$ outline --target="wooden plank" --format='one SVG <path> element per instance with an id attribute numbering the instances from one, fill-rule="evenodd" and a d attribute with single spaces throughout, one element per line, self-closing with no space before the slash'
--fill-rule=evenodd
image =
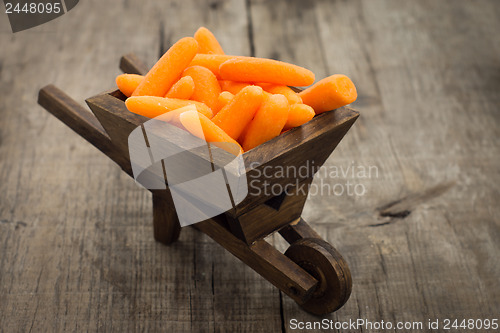
<path id="1" fill-rule="evenodd" d="M 357 85 L 359 97 L 354 106 L 362 115 L 326 163 L 327 169 L 376 166 L 378 172 L 369 179 L 350 174 L 317 178 L 311 186 L 362 184 L 367 191 L 362 195 L 311 194 L 302 215 L 320 235 L 335 246 L 349 263 L 354 280 L 352 295 L 346 306 L 326 318 L 341 321 L 353 318 L 376 320 L 424 320 L 452 316 L 460 318 L 496 317 L 500 303 L 499 227 L 498 154 L 500 150 L 498 105 L 499 9 L 496 1 L 403 2 L 392 0 L 354 1 L 262 1 L 170 2 L 82 1 L 70 13 L 35 29 L 12 35 L 7 20 L 0 20 L 0 115 L 0 331 L 269 331 L 290 331 L 289 319 L 316 320 L 201 232 L 186 230 L 168 250 L 151 239 L 151 194 L 137 187 L 120 169 L 36 104 L 37 90 L 52 82 L 83 105 L 83 100 L 112 87 L 120 55 L 133 52 L 150 66 L 164 49 L 177 38 L 193 33 L 200 23 L 214 31 L 228 53 L 280 58 L 312 69 L 318 78 L 335 73 L 347 73 Z M 284 242 L 275 236 L 274 245 L 285 247 Z"/>

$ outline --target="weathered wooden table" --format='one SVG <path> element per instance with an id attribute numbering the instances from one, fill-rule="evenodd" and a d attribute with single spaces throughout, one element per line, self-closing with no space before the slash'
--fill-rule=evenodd
<path id="1" fill-rule="evenodd" d="M 114 1 L 85 1 L 57 20 L 24 32 L 12 34 L 5 15 L 0 13 L 0 260 L 0 332 L 101 331 L 245 331 L 292 331 L 291 321 L 317 321 L 321 319 L 305 313 L 296 304 L 206 236 L 192 229 L 186 229 L 178 242 L 168 248 L 152 240 L 151 194 L 139 188 L 113 163 L 36 104 L 37 90 L 48 83 L 55 83 L 79 101 L 109 88 L 119 71 L 116 64 L 123 53 L 134 52 L 151 64 L 178 38 L 192 34 L 202 24 L 216 34 L 227 53 L 270 57 L 302 65 L 314 71 L 319 78 L 335 73 L 346 73 L 356 83 L 360 97 L 354 105 L 363 114 L 327 162 L 325 170 L 314 182 L 317 190 L 309 198 L 303 215 L 323 237 L 339 249 L 349 263 L 353 277 L 353 293 L 345 307 L 326 318 L 341 322 L 356 320 L 427 323 L 428 319 L 496 318 L 500 307 L 500 172 L 500 73 L 500 4 L 495 1 L 284 1 Z M 283 240 L 277 236 L 269 240 L 284 248 Z"/>

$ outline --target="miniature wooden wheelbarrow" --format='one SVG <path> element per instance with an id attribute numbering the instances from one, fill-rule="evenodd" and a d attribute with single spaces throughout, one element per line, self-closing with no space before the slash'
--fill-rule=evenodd
<path id="1" fill-rule="evenodd" d="M 350 271 L 346 262 L 333 246 L 324 240 L 300 217 L 307 197 L 307 193 L 283 193 L 277 196 L 262 192 L 258 195 L 249 195 L 232 210 L 193 225 L 197 229 L 205 233 L 293 299 L 306 311 L 318 315 L 330 313 L 342 307 L 350 296 L 352 283 Z M 131 132 L 150 119 L 129 112 L 124 104 L 125 96 L 118 90 L 110 91 L 86 100 L 94 115 L 86 110 L 55 86 L 49 85 L 40 90 L 38 103 L 119 165 L 126 173 L 133 176 L 128 148 L 128 137 Z M 247 175 L 261 175 L 265 167 L 284 166 L 297 168 L 309 162 L 320 168 L 360 114 L 346 106 L 317 116 L 307 123 L 291 130 L 243 154 Z M 169 187 L 165 190 L 152 190 L 154 238 L 161 243 L 169 244 L 177 240 L 181 230 Z M 270 183 L 283 185 L 296 183 L 307 189 L 312 180 L 313 174 L 302 175 L 298 174 L 270 179 Z M 133 55 L 127 55 L 121 58 L 120 68 L 127 73 L 146 74 L 147 68 Z M 283 255 L 263 238 L 275 231 L 279 232 L 290 245 Z"/>

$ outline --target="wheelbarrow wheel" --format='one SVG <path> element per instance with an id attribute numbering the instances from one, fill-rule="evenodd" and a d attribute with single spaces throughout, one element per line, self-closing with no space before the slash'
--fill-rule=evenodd
<path id="1" fill-rule="evenodd" d="M 319 281 L 318 286 L 311 296 L 312 297 L 300 306 L 308 312 L 317 315 L 327 314 L 337 310 L 346 303 L 351 293 L 352 285 L 352 281 L 350 271 L 346 262 L 337 250 L 327 242 L 321 239 L 311 238 L 303 238 L 291 244 L 284 254 L 296 263 Z"/>

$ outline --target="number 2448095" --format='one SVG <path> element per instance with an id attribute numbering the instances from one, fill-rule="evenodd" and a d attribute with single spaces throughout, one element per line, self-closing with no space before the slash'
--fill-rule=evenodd
<path id="1" fill-rule="evenodd" d="M 57 2 L 53 3 L 23 3 L 25 4 L 5 2 L 6 14 L 13 14 L 17 13 L 18 14 L 22 13 L 29 14 L 50 14 L 52 13 L 57 14 L 61 12 L 61 3 Z"/>

